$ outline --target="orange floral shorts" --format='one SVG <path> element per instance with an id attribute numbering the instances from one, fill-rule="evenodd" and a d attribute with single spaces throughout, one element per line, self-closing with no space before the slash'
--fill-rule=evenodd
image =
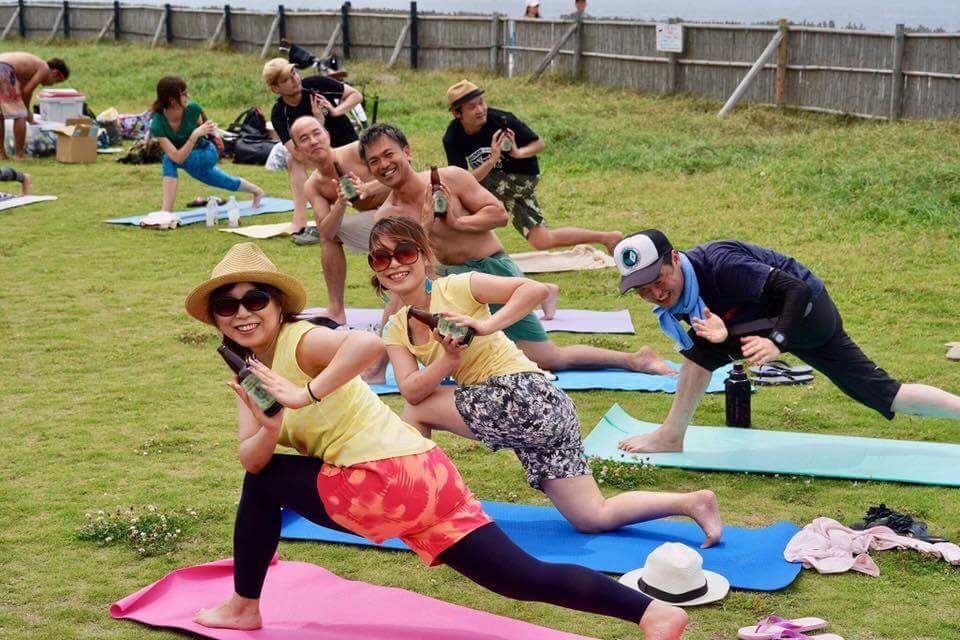
<path id="1" fill-rule="evenodd" d="M 318 493 L 329 516 L 343 527 L 375 543 L 397 536 L 429 566 L 441 564 L 436 557 L 475 529 L 492 522 L 451 461 L 438 446 L 424 453 L 362 463 L 346 467 L 324 464 L 317 478 Z"/>

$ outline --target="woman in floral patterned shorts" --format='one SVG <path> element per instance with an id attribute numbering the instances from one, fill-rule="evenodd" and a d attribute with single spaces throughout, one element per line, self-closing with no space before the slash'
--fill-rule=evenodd
<path id="1" fill-rule="evenodd" d="M 665 516 L 684 515 L 693 518 L 705 532 L 704 548 L 714 545 L 721 537 L 722 527 L 715 495 L 710 490 L 687 493 L 626 492 L 608 499 L 603 496 L 585 461 L 578 417 L 571 399 L 547 380 L 546 375 L 503 334 L 502 330 L 537 307 L 547 294 L 547 287 L 533 280 L 471 272 L 428 280 L 433 256 L 422 227 L 407 217 L 387 217 L 375 224 L 371 232 L 368 260 L 375 273 L 372 282 L 378 288 L 398 297 L 404 306 L 390 318 L 382 333 L 401 394 L 407 402 L 402 418 L 428 436 L 436 428 L 483 442 L 491 450 L 511 448 L 519 459 L 530 486 L 544 492 L 569 522 L 581 532 L 599 532 Z M 444 336 L 407 314 L 411 306 L 443 314 L 452 322 L 472 328 L 476 334 L 469 346 L 463 347 L 455 337 Z M 457 383 L 456 387 L 440 385 L 450 375 Z M 503 304 L 492 316 L 487 304 Z"/>

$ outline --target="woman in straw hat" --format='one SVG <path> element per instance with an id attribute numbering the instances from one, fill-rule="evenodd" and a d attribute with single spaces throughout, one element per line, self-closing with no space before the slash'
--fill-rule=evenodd
<path id="1" fill-rule="evenodd" d="M 537 307 L 548 293 L 545 285 L 525 278 L 495 276 L 477 272 L 452 275 L 431 281 L 426 277 L 434 256 L 421 225 L 407 217 L 387 217 L 375 224 L 370 233 L 368 262 L 375 273 L 372 282 L 376 287 L 398 297 L 403 305 L 387 322 L 382 334 L 401 394 L 408 401 L 402 417 L 428 437 L 434 427 L 480 441 L 493 450 L 514 449 L 530 486 L 544 492 L 567 520 L 582 532 L 601 532 L 664 516 L 681 515 L 693 518 L 705 532 L 704 548 L 714 545 L 723 533 L 716 496 L 710 490 L 685 493 L 625 492 L 608 499 L 603 496 L 585 461 L 579 419 L 569 396 L 549 382 L 543 372 L 500 330 Z M 458 325 L 471 327 L 476 335 L 468 347 L 461 346 L 458 339 L 444 336 L 408 314 L 411 305 L 442 314 Z M 445 377 L 452 376 L 459 386 L 439 385 Z M 486 303 L 503 304 L 492 316 Z"/>
<path id="2" fill-rule="evenodd" d="M 543 563 L 516 547 L 487 515 L 442 450 L 391 411 L 360 378 L 361 372 L 383 353 L 384 346 L 374 334 L 357 331 L 338 332 L 290 318 L 304 307 L 306 294 L 299 281 L 281 272 L 252 242 L 235 245 L 214 269 L 211 278 L 191 291 L 185 303 L 188 314 L 219 329 L 225 344 L 246 358 L 262 385 L 284 408 L 269 418 L 235 380 L 230 384 L 236 394 L 240 464 L 247 470 L 234 528 L 234 594 L 223 603 L 196 613 L 195 621 L 209 627 L 248 629 L 260 628 L 259 600 L 267 569 L 279 542 L 281 509 L 288 506 L 319 525 L 354 533 L 376 542 L 397 536 L 429 566 L 446 564 L 486 588 L 516 599 L 540 601 L 638 622 L 647 639 L 666 640 L 680 638 L 687 619 L 682 610 L 655 601 L 592 570 L 575 565 Z M 300 455 L 275 454 L 277 444 L 297 449 Z"/>

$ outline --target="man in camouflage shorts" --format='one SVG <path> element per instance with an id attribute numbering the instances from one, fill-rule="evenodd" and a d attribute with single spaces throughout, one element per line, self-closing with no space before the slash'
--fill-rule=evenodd
<path id="1" fill-rule="evenodd" d="M 482 90 L 469 81 L 463 80 L 448 89 L 447 96 L 453 118 L 444 135 L 443 142 L 449 164 L 471 171 L 480 183 L 499 198 L 512 218 L 513 225 L 535 249 L 541 250 L 584 243 L 604 245 L 609 252 L 623 237 L 619 231 L 598 231 L 575 227 L 547 228 L 535 192 L 540 173 L 537 155 L 545 149 L 545 143 L 536 133 L 512 113 L 487 107 Z"/>

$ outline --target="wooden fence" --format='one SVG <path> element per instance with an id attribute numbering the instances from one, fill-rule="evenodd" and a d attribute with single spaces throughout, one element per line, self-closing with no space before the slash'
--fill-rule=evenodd
<path id="1" fill-rule="evenodd" d="M 69 2 L 20 2 L 0 4 L 1 40 L 14 36 L 41 39 L 57 38 L 134 41 L 181 46 L 208 46 L 224 42 L 234 49 L 271 55 L 282 36 L 317 51 L 334 48 L 344 57 L 393 64 L 400 60 L 418 69 L 481 68 L 511 75 L 533 74 L 540 66 L 587 81 L 652 93 L 683 92 L 725 100 L 736 88 L 779 29 L 783 33 L 776 56 L 763 66 L 743 97 L 750 102 L 874 118 L 948 119 L 960 117 L 960 34 L 905 33 L 900 26 L 895 33 L 769 25 L 683 24 L 683 52 L 667 54 L 656 49 L 656 23 L 635 21 L 586 19 L 579 23 L 559 20 L 513 19 L 498 15 L 474 16 L 418 14 L 414 2 L 410 12 L 330 11 L 287 11 L 281 4 L 275 14 L 224 8 L 197 9 L 159 5 L 97 4 Z M 548 65 L 542 65 L 552 49 L 558 49 Z M 558 48 L 564 34 L 572 35 Z"/>

